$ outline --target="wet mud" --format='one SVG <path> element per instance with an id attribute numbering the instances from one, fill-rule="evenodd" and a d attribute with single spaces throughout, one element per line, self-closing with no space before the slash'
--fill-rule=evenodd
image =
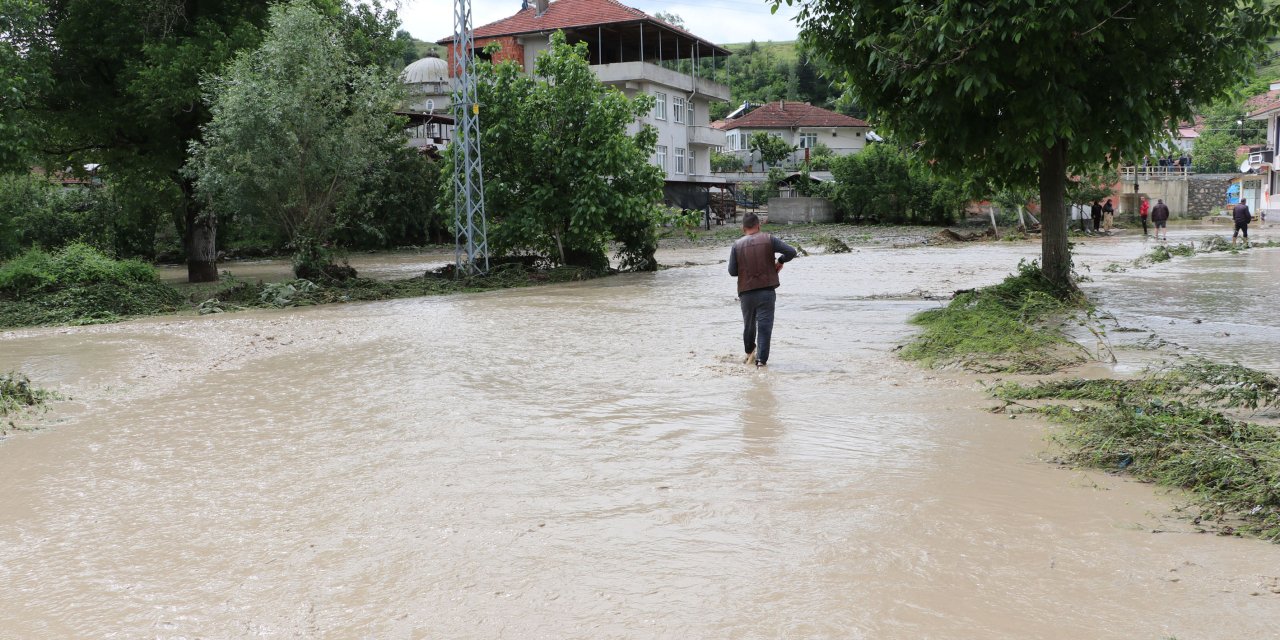
<path id="1" fill-rule="evenodd" d="M 990 413 L 978 377 L 917 369 L 891 352 L 913 332 L 905 319 L 952 291 L 996 282 L 1039 249 L 1035 244 L 992 243 L 911 249 L 863 248 L 848 254 L 802 258 L 783 269 L 770 371 L 758 374 L 739 363 L 739 311 L 718 249 L 686 253 L 695 266 L 525 290 L 193 318 L 155 318 L 95 327 L 29 329 L 0 333 L 0 369 L 18 369 L 71 398 L 0 446 L 0 637 L 605 638 L 784 638 L 1271 637 L 1280 626 L 1280 545 L 1198 534 L 1173 511 L 1177 499 L 1109 474 L 1071 471 L 1043 462 L 1045 423 Z M 1077 244 L 1077 261 L 1096 276 L 1091 291 L 1126 324 L 1136 316 L 1192 347 L 1216 354 L 1235 344 L 1243 362 L 1275 372 L 1275 321 L 1252 293 L 1275 273 L 1276 250 L 1196 258 L 1120 274 L 1101 274 L 1106 263 L 1131 260 L 1149 248 L 1139 238 L 1120 236 Z M 1212 322 L 1231 323 L 1233 340 L 1214 343 Z"/>

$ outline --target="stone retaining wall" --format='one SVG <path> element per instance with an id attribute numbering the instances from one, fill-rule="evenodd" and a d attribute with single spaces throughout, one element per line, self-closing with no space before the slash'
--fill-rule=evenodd
<path id="1" fill-rule="evenodd" d="M 1221 213 L 1226 201 L 1226 190 L 1232 179 L 1237 176 L 1234 174 L 1194 174 L 1189 177 L 1187 200 L 1187 216 L 1198 218 L 1215 215 Z"/>

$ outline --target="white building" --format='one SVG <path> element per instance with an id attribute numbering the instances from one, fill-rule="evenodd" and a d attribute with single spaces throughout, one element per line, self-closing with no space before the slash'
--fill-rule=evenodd
<path id="1" fill-rule="evenodd" d="M 423 151 L 437 153 L 442 152 L 452 138 L 453 120 L 450 113 L 452 85 L 449 75 L 449 64 L 433 54 L 409 64 L 402 72 L 400 79 L 407 89 L 408 101 L 406 108 L 398 113 L 408 119 L 408 145 Z"/>
<path id="2" fill-rule="evenodd" d="M 1274 196 L 1280 188 L 1280 171 L 1275 170 L 1275 154 L 1280 145 L 1280 83 L 1272 83 L 1267 94 L 1250 99 L 1248 103 L 1254 110 L 1247 115 L 1249 119 L 1267 121 L 1267 134 L 1265 146 L 1261 149 L 1251 148 L 1246 162 L 1240 169 L 1261 175 L 1260 188 L 1255 189 L 1252 199 L 1246 185 L 1245 199 L 1254 212 L 1266 211 L 1274 214 L 1280 212 L 1280 197 Z"/>
<path id="3" fill-rule="evenodd" d="M 563 30 L 568 43 L 586 42 L 593 71 L 601 82 L 617 88 L 630 97 L 646 93 L 658 102 L 651 113 L 633 126 L 633 131 L 646 124 L 656 127 L 658 136 L 653 162 L 666 171 L 666 200 L 689 209 L 704 209 L 709 187 L 723 185 L 723 179 L 710 175 L 710 150 L 724 145 L 724 134 L 710 126 L 709 107 L 712 101 L 728 101 L 729 87 L 699 73 L 701 68 L 717 69 L 730 52 L 688 32 L 613 0 L 559 0 L 536 3 L 508 18 L 475 28 L 475 49 L 478 57 L 486 46 L 494 42 L 501 46 L 493 61 L 514 60 L 531 73 L 537 54 L 548 49 L 551 33 Z M 453 54 L 452 37 L 439 42 L 448 46 L 450 60 Z"/>
<path id="4" fill-rule="evenodd" d="M 741 157 L 745 164 L 758 171 L 761 167 L 759 155 L 751 151 L 749 140 L 754 133 L 763 132 L 779 136 L 796 150 L 785 164 L 796 164 L 804 160 L 806 150 L 813 150 L 819 144 L 825 145 L 837 156 L 856 154 L 864 148 L 868 140 L 869 126 L 865 121 L 801 102 L 789 101 L 778 101 L 761 105 L 743 115 L 717 122 L 714 126 L 727 134 L 725 150 Z"/>

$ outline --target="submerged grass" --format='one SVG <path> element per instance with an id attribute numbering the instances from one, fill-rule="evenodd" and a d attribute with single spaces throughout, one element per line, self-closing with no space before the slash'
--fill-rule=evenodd
<path id="1" fill-rule="evenodd" d="M 1227 365 L 1196 360 L 1129 380 L 1067 380 L 1028 385 L 1008 383 L 993 388 L 993 395 L 1009 402 L 1032 399 L 1061 401 L 1032 409 L 1067 427 L 1054 437 L 1066 447 L 1065 462 L 1100 468 L 1121 470 L 1143 480 L 1189 491 L 1198 509 L 1197 523 L 1208 523 L 1223 533 L 1243 532 L 1280 543 L 1280 430 L 1276 426 L 1239 420 L 1227 415 L 1229 410 L 1280 406 L 1280 378 L 1236 364 Z"/>
<path id="2" fill-rule="evenodd" d="M 1044 277 L 1036 264 L 1023 262 L 1015 273 L 998 285 L 960 293 L 945 307 L 922 312 L 910 321 L 923 328 L 922 332 L 899 352 L 904 359 L 920 362 L 931 367 L 954 365 L 980 372 L 1048 373 L 1083 359 L 1081 349 L 1066 338 L 1053 323 L 1073 312 L 1087 307 L 1087 302 L 1077 290 L 1056 287 Z"/>

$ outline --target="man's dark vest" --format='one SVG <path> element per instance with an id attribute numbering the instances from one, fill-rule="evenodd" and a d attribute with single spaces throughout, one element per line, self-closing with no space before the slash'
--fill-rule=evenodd
<path id="1" fill-rule="evenodd" d="M 766 233 L 761 232 L 736 240 L 734 247 L 738 276 L 738 293 L 765 288 L 777 288 L 780 283 L 775 262 L 775 255 L 772 243 L 772 237 Z"/>

